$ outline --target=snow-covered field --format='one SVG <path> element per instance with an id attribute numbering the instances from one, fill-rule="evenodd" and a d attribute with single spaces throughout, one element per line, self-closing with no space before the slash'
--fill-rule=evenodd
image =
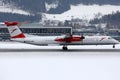
<path id="1" fill-rule="evenodd" d="M 61 45 L 60 47 L 54 46 L 44 47 L 46 46 L 37 46 L 26 44 L 14 42 L 0 42 L 0 80 L 120 80 L 120 75 L 119 77 L 120 71 L 120 45 L 116 45 L 116 49 L 112 49 L 111 46 L 71 46 L 68 48 L 72 50 L 66 51 L 62 51 L 61 49 Z M 21 51 L 24 50 L 27 49 L 27 51 Z M 4 49 L 3 51 L 1 50 Z"/>
<path id="2" fill-rule="evenodd" d="M 120 6 L 118 5 L 119 6 L 115 5 L 96 5 L 98 4 L 92 5 L 86 5 L 81 4 L 74 6 L 75 5 L 71 5 L 71 9 L 61 14 L 45 14 L 46 18 L 52 20 L 61 20 L 62 21 L 67 20 L 71 20 L 73 18 L 88 19 L 88 20 L 92 19 L 96 17 L 96 15 L 99 15 L 99 17 L 104 16 L 102 15 L 110 14 L 117 11 L 120 11 Z"/>
<path id="3" fill-rule="evenodd" d="M 14 13 L 18 14 L 27 15 L 31 15 L 29 12 L 16 7 L 14 4 L 6 3 L 5 3 L 2 1 L 0 1 L 0 12 L 11 13 L 16 14 Z"/>

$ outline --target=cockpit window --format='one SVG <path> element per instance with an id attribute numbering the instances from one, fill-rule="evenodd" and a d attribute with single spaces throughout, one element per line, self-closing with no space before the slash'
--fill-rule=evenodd
<path id="1" fill-rule="evenodd" d="M 110 36 L 108 39 L 112 39 Z"/>

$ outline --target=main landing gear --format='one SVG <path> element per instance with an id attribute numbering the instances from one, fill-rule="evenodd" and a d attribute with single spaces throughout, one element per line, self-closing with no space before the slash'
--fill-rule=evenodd
<path id="1" fill-rule="evenodd" d="M 67 49 L 68 51 L 67 45 L 65 45 L 61 48 L 66 51 Z"/>
<path id="2" fill-rule="evenodd" d="M 115 48 L 115 44 L 114 43 L 113 48 Z"/>

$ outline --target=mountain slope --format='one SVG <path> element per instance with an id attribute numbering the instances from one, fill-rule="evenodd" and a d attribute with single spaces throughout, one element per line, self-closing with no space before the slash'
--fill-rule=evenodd
<path id="1" fill-rule="evenodd" d="M 15 14 L 28 15 L 32 15 L 27 11 L 23 10 L 16 6 L 15 5 L 13 2 L 5 2 L 1 0 L 0 3 L 0 12 L 11 13 Z"/>
<path id="2" fill-rule="evenodd" d="M 33 0 L 35 1 L 31 0 L 3 0 L 3 1 L 11 3 L 13 3 L 24 10 L 27 10 L 36 14 L 39 12 L 55 13 L 58 14 L 58 13 L 62 13 L 70 9 L 70 5 L 85 4 L 95 4 L 104 5 L 108 4 L 113 5 L 120 5 L 120 0 Z M 45 3 L 46 3 L 50 4 L 48 5 L 55 3 L 53 2 L 58 2 L 58 6 L 55 8 L 51 8 L 48 12 L 45 5 Z"/>
<path id="3" fill-rule="evenodd" d="M 110 14 L 117 11 L 120 11 L 120 6 L 110 5 L 101 5 L 103 6 L 97 5 L 84 5 L 80 4 L 75 6 L 71 5 L 71 9 L 61 14 L 44 14 L 48 20 L 61 20 L 59 21 L 71 20 L 73 18 L 87 19 L 88 20 L 92 19 L 96 17 L 100 17 L 99 18 L 103 16 L 104 15 Z"/>
<path id="4" fill-rule="evenodd" d="M 41 13 L 56 14 L 61 14 L 69 10 L 70 10 L 71 6 L 72 5 L 76 5 L 80 4 L 91 5 L 95 4 L 102 5 L 120 5 L 120 0 L 0 0 L 0 12 L 2 12 L 1 14 L 4 12 L 5 14 L 7 13 L 11 13 L 11 15 L 14 14 L 26 15 L 28 18 L 28 15 L 33 16 L 31 17 L 38 16 L 39 14 L 39 19 L 41 14 Z M 19 17 L 15 15 L 15 16 L 12 17 Z M 21 17 L 18 18 L 18 19 L 19 20 Z M 4 21 L 6 20 L 5 18 Z M 29 19 L 24 19 L 27 20 Z M 2 17 L 1 15 L 0 16 Z"/>

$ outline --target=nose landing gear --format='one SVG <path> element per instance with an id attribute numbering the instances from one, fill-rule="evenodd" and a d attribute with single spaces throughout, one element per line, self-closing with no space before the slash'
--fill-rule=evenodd
<path id="1" fill-rule="evenodd" d="M 114 43 L 113 48 L 115 48 L 115 44 Z"/>

